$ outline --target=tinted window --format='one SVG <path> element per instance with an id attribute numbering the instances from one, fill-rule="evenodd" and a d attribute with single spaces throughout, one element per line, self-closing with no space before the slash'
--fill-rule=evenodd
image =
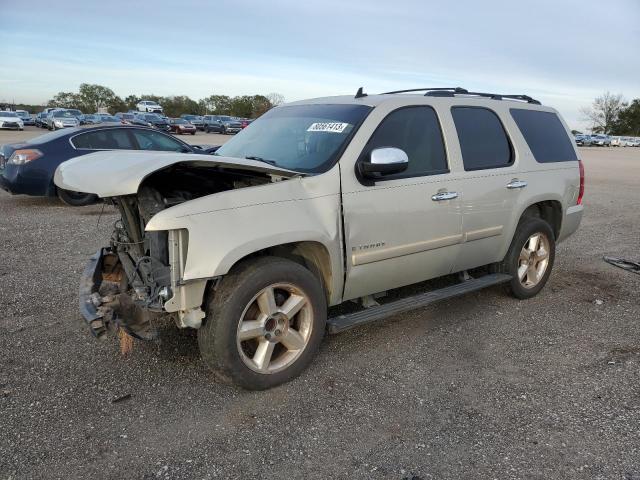
<path id="1" fill-rule="evenodd" d="M 397 178 L 417 176 L 448 172 L 446 156 L 439 123 L 435 112 L 432 108 L 423 106 L 415 107 L 402 108 L 389 114 L 378 127 L 369 141 L 364 153 L 368 155 L 374 148 L 393 147 L 402 149 L 407 155 L 409 159 L 408 167 L 403 173 L 387 176 L 383 178 Z"/>
<path id="2" fill-rule="evenodd" d="M 133 134 L 141 150 L 172 151 L 181 152 L 186 150 L 184 145 L 176 140 L 166 135 L 152 131 L 140 131 L 136 130 Z"/>
<path id="3" fill-rule="evenodd" d="M 542 163 L 577 160 L 576 154 L 572 144 L 561 121 L 555 113 L 523 109 L 510 109 L 511 115 L 518 126 L 536 160 Z"/>
<path id="4" fill-rule="evenodd" d="M 77 149 L 96 149 L 100 150 L 113 149 L 136 149 L 129 136 L 125 130 L 119 129 L 110 129 L 106 130 L 99 130 L 86 133 L 77 136 L 71 141 Z"/>
<path id="5" fill-rule="evenodd" d="M 512 149 L 503 127 L 497 115 L 490 109 L 474 107 L 452 107 L 452 114 L 460 144 L 465 171 L 504 167 L 510 165 L 513 161 Z"/>

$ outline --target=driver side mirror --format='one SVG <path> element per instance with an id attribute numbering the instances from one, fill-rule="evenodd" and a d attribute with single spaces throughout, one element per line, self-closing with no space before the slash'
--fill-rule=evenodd
<path id="1" fill-rule="evenodd" d="M 368 160 L 361 161 L 359 164 L 359 169 L 362 176 L 366 178 L 380 178 L 381 176 L 399 173 L 405 171 L 408 166 L 408 155 L 401 149 L 393 147 L 384 147 L 372 150 Z"/>

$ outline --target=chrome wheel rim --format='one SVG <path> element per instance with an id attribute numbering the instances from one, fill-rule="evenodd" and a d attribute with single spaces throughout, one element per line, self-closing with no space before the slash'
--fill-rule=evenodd
<path id="1" fill-rule="evenodd" d="M 298 359 L 308 345 L 312 333 L 313 319 L 313 312 L 308 296 L 293 284 L 285 283 L 277 283 L 268 286 L 257 293 L 246 306 L 242 314 L 237 331 L 237 346 L 241 359 L 248 368 L 260 374 L 273 374 L 288 368 Z"/>
<path id="2" fill-rule="evenodd" d="M 550 244 L 549 240 L 545 234 L 538 232 L 530 236 L 524 244 L 519 256 L 517 273 L 521 285 L 525 288 L 533 288 L 537 286 L 543 278 L 548 267 L 549 260 Z"/>

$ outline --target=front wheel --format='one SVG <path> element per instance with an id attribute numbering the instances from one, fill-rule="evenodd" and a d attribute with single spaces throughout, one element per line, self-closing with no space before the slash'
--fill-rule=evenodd
<path id="1" fill-rule="evenodd" d="M 324 335 L 327 305 L 320 282 L 309 270 L 292 261 L 274 257 L 263 257 L 245 262 L 232 270 L 219 284 L 208 303 L 204 325 L 198 330 L 198 341 L 201 354 L 206 364 L 222 379 L 252 390 L 267 389 L 291 380 L 302 372 L 312 360 Z"/>
<path id="2" fill-rule="evenodd" d="M 58 189 L 57 192 L 59 199 L 68 205 L 73 206 L 84 206 L 89 205 L 95 203 L 98 199 L 97 195 L 86 193 L 80 192 L 76 192 L 60 189 Z"/>
<path id="3" fill-rule="evenodd" d="M 555 257 L 555 236 L 549 224 L 545 221 L 536 217 L 525 217 L 520 221 L 508 252 L 499 269 L 513 276 L 507 285 L 508 289 L 513 296 L 520 299 L 528 299 L 540 292 L 547 282 L 552 270 Z"/>

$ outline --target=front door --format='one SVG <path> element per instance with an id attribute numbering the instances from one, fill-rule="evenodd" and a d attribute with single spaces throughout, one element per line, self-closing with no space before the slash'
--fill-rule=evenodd
<path id="1" fill-rule="evenodd" d="M 462 222 L 455 184 L 449 179 L 449 166 L 437 114 L 431 106 L 421 105 L 401 108 L 391 111 L 382 121 L 365 146 L 360 159 L 367 158 L 374 148 L 393 147 L 402 149 L 408 155 L 409 163 L 406 171 L 377 179 L 373 182 L 359 181 L 352 168 L 341 166 L 347 270 L 344 299 L 351 299 L 418 282 L 451 273 L 462 237 Z"/>

